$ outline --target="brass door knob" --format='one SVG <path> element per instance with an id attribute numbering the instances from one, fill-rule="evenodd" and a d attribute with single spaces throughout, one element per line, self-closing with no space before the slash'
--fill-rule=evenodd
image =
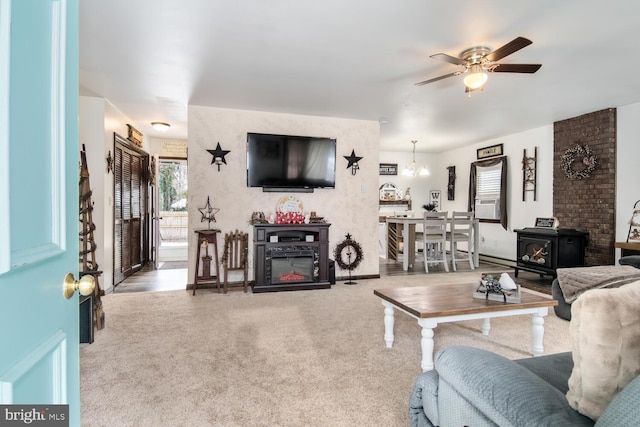
<path id="1" fill-rule="evenodd" d="M 94 291 L 95 287 L 95 280 L 93 276 L 89 274 L 85 275 L 78 281 L 77 281 L 72 273 L 68 273 L 65 275 L 64 282 L 63 293 L 65 298 L 68 299 L 72 297 L 76 290 L 79 290 L 80 294 L 84 296 L 90 295 Z"/>

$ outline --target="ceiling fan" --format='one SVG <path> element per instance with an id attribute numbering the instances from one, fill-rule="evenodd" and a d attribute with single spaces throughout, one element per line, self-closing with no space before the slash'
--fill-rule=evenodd
<path id="1" fill-rule="evenodd" d="M 533 43 L 532 41 L 523 37 L 518 37 L 492 52 L 490 48 L 482 46 L 474 47 L 462 51 L 458 57 L 456 57 L 443 53 L 433 54 L 429 57 L 464 67 L 465 69 L 416 83 L 415 85 L 420 86 L 438 81 L 447 78 L 464 74 L 465 94 L 475 90 L 482 89 L 488 78 L 488 73 L 500 72 L 511 73 L 535 73 L 541 66 L 541 64 L 501 64 L 497 62 L 501 59 Z"/>

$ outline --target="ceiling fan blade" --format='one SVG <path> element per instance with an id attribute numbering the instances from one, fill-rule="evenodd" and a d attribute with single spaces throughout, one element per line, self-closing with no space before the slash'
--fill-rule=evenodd
<path id="1" fill-rule="evenodd" d="M 437 53 L 439 54 L 430 55 L 430 58 L 436 59 L 451 63 L 457 65 L 466 65 L 466 61 L 460 58 L 456 57 L 443 53 Z"/>
<path id="2" fill-rule="evenodd" d="M 497 61 L 527 46 L 533 43 L 532 41 L 523 37 L 517 37 L 517 38 L 488 54 L 487 54 L 485 58 L 492 62 Z"/>
<path id="3" fill-rule="evenodd" d="M 496 72 L 519 73 L 534 73 L 540 69 L 541 64 L 496 64 L 496 67 L 491 71 Z"/>
<path id="4" fill-rule="evenodd" d="M 420 82 L 414 84 L 417 86 L 420 86 L 428 84 L 437 81 L 447 78 L 459 75 L 463 73 L 462 71 L 458 71 L 456 72 L 450 73 L 445 75 L 434 78 Z"/>

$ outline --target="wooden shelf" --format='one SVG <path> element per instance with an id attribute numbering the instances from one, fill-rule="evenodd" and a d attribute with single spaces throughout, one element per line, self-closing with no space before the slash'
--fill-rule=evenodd
<path id="1" fill-rule="evenodd" d="M 615 248 L 621 249 L 621 256 L 623 257 L 633 255 L 640 255 L 640 243 L 636 242 L 615 242 Z"/>

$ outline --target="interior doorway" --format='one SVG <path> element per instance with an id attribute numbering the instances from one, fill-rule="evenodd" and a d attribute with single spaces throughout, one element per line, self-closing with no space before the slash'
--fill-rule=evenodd
<path id="1" fill-rule="evenodd" d="M 158 161 L 157 185 L 158 191 L 157 204 L 158 220 L 157 228 L 158 232 L 156 261 L 158 269 L 162 270 L 187 268 L 188 218 L 188 194 L 187 159 L 164 158 L 160 157 Z"/>

